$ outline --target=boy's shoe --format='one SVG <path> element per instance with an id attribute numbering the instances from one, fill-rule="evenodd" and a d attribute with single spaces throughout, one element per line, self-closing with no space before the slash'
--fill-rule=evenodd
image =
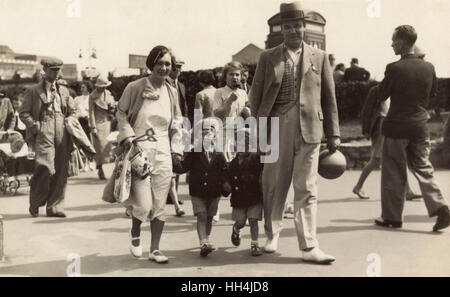
<path id="1" fill-rule="evenodd" d="M 201 257 L 205 257 L 210 253 L 213 251 L 214 251 L 214 247 L 210 244 L 205 243 L 201 246 L 200 255 Z"/>
<path id="2" fill-rule="evenodd" d="M 148 258 L 150 261 L 154 261 L 159 264 L 169 263 L 168 262 L 168 257 L 165 256 L 162 252 L 158 250 L 154 250 L 154 251 L 150 253 Z"/>
<path id="3" fill-rule="evenodd" d="M 235 246 L 239 246 L 241 242 L 240 235 L 240 234 L 235 231 L 234 225 L 233 224 L 232 231 L 231 240 L 233 245 Z"/>
<path id="4" fill-rule="evenodd" d="M 256 244 L 252 244 L 251 247 L 251 252 L 252 256 L 260 256 L 262 255 L 262 251 L 260 247 Z"/>

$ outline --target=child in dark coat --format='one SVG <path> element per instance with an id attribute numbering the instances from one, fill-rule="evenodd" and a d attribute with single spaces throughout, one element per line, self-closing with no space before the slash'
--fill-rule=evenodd
<path id="1" fill-rule="evenodd" d="M 212 228 L 212 224 L 213 216 L 216 214 L 221 196 L 228 196 L 229 192 L 224 191 L 224 187 L 227 164 L 224 154 L 216 151 L 214 146 L 215 136 L 217 129 L 216 122 L 211 119 L 206 119 L 199 123 L 202 124 L 202 142 L 207 144 L 209 140 L 213 144 L 207 147 L 200 152 L 193 151 L 184 154 L 184 158 L 176 157 L 173 158 L 174 173 L 182 174 L 189 171 L 189 191 L 191 198 L 194 214 L 197 218 L 197 230 L 201 248 L 200 254 L 203 258 L 216 249 L 209 241 Z"/>
<path id="2" fill-rule="evenodd" d="M 247 220 L 249 221 L 251 236 L 251 252 L 253 256 L 260 256 L 262 253 L 258 243 L 258 221 L 262 221 L 263 203 L 263 197 L 261 181 L 261 177 L 263 165 L 260 161 L 260 155 L 256 153 L 249 153 L 249 133 L 248 129 L 242 129 L 245 139 L 245 152 L 238 152 L 235 158 L 230 162 L 227 174 L 227 181 L 231 187 L 231 195 L 232 217 L 235 222 L 232 229 L 231 242 L 236 246 L 240 246 L 240 230 L 244 227 Z M 239 137 L 239 130 L 236 135 Z"/>

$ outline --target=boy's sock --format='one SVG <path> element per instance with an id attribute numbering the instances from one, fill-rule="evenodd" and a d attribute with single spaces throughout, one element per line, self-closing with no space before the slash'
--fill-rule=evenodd
<path id="1" fill-rule="evenodd" d="M 200 240 L 200 246 L 203 246 L 204 244 L 208 244 L 209 240 L 208 242 L 208 239 L 205 238 L 205 239 Z"/>
<path id="2" fill-rule="evenodd" d="M 259 246 L 259 244 L 257 240 L 256 241 L 252 240 L 251 243 L 251 245 L 254 245 Z"/>

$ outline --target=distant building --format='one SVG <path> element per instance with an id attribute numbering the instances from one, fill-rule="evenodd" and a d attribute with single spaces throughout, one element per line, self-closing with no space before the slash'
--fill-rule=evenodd
<path id="1" fill-rule="evenodd" d="M 305 20 L 306 24 L 305 41 L 308 44 L 314 47 L 324 50 L 326 49 L 326 40 L 325 29 L 326 21 L 324 17 L 320 14 L 314 11 L 308 10 L 304 10 L 306 16 L 310 17 Z M 279 13 L 271 17 L 268 21 L 270 32 L 266 41 L 266 49 L 272 48 L 282 43 L 283 41 L 283 36 L 281 32 L 281 26 L 280 15 Z"/>
<path id="2" fill-rule="evenodd" d="M 66 80 L 69 81 L 77 81 L 78 79 L 78 75 L 77 64 L 63 64 L 63 66 L 61 69 L 61 77 Z"/>
<path id="3" fill-rule="evenodd" d="M 0 78 L 3 80 L 10 80 L 17 75 L 21 78 L 31 78 L 34 74 L 42 69 L 41 60 L 45 58 L 53 58 L 46 56 L 40 56 L 31 54 L 27 54 L 15 53 L 12 49 L 5 45 L 0 45 Z M 75 64 L 64 64 L 62 71 L 62 77 L 67 80 L 77 80 L 77 68 Z"/>
<path id="4" fill-rule="evenodd" d="M 263 49 L 262 49 L 251 43 L 245 47 L 237 53 L 236 54 L 232 56 L 232 61 L 236 61 L 241 63 L 244 64 L 257 64 L 259 60 L 260 55 L 263 51 Z"/>
<path id="5" fill-rule="evenodd" d="M 31 77 L 36 71 L 37 66 L 38 68 L 37 56 L 33 55 L 29 55 L 19 54 L 11 50 L 8 46 L 4 45 L 0 45 L 0 78 L 3 80 L 9 80 L 13 78 L 15 74 L 26 77 Z"/>

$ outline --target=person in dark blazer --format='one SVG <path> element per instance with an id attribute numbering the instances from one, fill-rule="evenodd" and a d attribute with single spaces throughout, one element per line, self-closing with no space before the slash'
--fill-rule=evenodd
<path id="1" fill-rule="evenodd" d="M 259 154 L 249 152 L 249 129 L 245 128 L 237 131 L 238 142 L 244 140 L 245 144 L 245 151 L 239 151 L 236 144 L 237 156 L 230 162 L 227 174 L 227 182 L 230 186 L 231 195 L 232 217 L 235 223 L 233 225 L 231 239 L 233 245 L 239 246 L 241 242 L 240 235 L 240 230 L 245 227 L 247 218 L 249 222 L 251 235 L 251 243 L 250 247 L 252 256 L 261 256 L 262 252 L 259 246 L 258 239 L 258 235 L 259 231 L 258 222 L 262 220 L 263 204 L 263 196 L 261 180 L 263 167 L 264 163 L 261 163 Z"/>
<path id="2" fill-rule="evenodd" d="M 216 249 L 210 242 L 210 238 L 213 216 L 216 214 L 221 196 L 228 196 L 224 188 L 227 166 L 227 162 L 223 153 L 216 151 L 215 146 L 216 133 L 218 129 L 216 121 L 212 118 L 208 118 L 199 122 L 194 129 L 202 129 L 200 141 L 194 141 L 194 147 L 192 151 L 185 154 L 183 159 L 176 155 L 173 159 L 173 171 L 179 174 L 185 173 L 189 171 L 190 175 L 189 182 L 189 193 L 191 197 L 194 215 L 197 217 L 197 231 L 200 242 L 200 256 L 205 257 L 210 253 Z M 211 144 L 205 146 L 201 144 Z"/>
<path id="3" fill-rule="evenodd" d="M 429 117 L 427 110 L 430 97 L 436 95 L 437 89 L 437 81 L 434 66 L 414 54 L 414 45 L 417 39 L 417 34 L 414 28 L 408 24 L 395 28 L 392 39 L 392 46 L 395 54 L 401 56 L 401 60 L 387 65 L 384 78 L 381 84 L 380 95 L 381 101 L 391 98 L 390 109 L 383 123 L 382 132 L 385 137 L 382 156 L 381 197 L 382 215 L 374 221 L 378 226 L 400 228 L 403 220 L 402 216 L 405 198 L 406 184 L 406 167 L 410 168 L 419 183 L 423 198 L 430 217 L 438 217 L 432 230 L 437 231 L 450 226 L 450 213 L 448 205 L 434 177 L 434 169 L 429 159 L 430 147 L 430 138 L 427 123 Z"/>
<path id="4" fill-rule="evenodd" d="M 261 54 L 254 77 L 250 94 L 251 115 L 258 119 L 279 117 L 279 129 L 269 132 L 279 138 L 279 157 L 274 163 L 265 162 L 263 172 L 264 216 L 267 241 L 264 252 L 272 253 L 277 250 L 279 235 L 282 229 L 282 219 L 288 192 L 292 180 L 294 191 L 295 224 L 299 246 L 303 254 L 303 260 L 323 264 L 331 263 L 336 259 L 320 250 L 316 235 L 317 197 L 317 184 L 319 153 L 322 138 L 325 134 L 330 152 L 335 152 L 340 143 L 339 122 L 333 77 L 327 54 L 323 51 L 310 46 L 304 42 L 305 24 L 305 15 L 299 2 L 280 4 L 280 14 L 284 43 Z M 269 130 L 271 124 L 258 126 L 259 133 Z"/>

